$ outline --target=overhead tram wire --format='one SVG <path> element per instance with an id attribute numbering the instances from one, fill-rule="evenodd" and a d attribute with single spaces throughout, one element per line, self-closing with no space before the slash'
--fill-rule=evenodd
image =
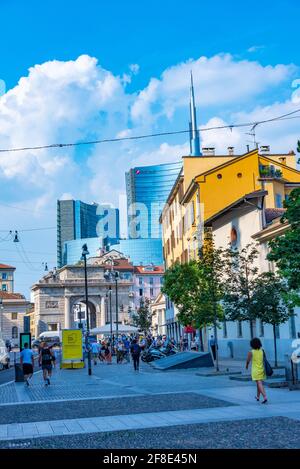
<path id="1" fill-rule="evenodd" d="M 185 134 L 190 132 L 190 129 L 186 130 L 181 130 L 177 131 L 163 132 L 133 136 L 113 138 L 104 139 L 100 140 L 88 141 L 83 141 L 67 143 L 58 143 L 46 145 L 32 146 L 25 147 L 4 149 L 0 149 L 0 153 L 5 152 L 15 152 L 31 150 L 38 150 L 56 148 L 70 147 L 86 145 L 91 145 L 105 143 L 109 143 L 125 141 L 137 140 L 156 137 L 174 135 Z M 250 127 L 278 121 L 281 121 L 291 119 L 290 115 L 291 116 L 299 112 L 300 112 L 300 108 L 283 115 L 267 119 L 245 123 L 210 127 L 198 129 L 198 132 L 204 132 L 208 131 L 217 130 L 227 129 L 232 130 L 233 128 Z M 295 116 L 292 118 L 300 118 L 300 116 Z"/>

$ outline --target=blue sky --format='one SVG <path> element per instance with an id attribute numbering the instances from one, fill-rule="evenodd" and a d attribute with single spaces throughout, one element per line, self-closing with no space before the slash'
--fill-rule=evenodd
<path id="1" fill-rule="evenodd" d="M 300 3 L 296 0 L 252 2 L 248 4 L 238 1 L 147 1 L 55 0 L 0 0 L 0 14 L 1 18 L 0 79 L 5 82 L 6 92 L 0 99 L 0 148 L 5 148 L 57 142 L 186 129 L 188 121 L 189 70 L 193 70 L 198 111 L 198 122 L 201 127 L 267 118 L 293 111 L 300 106 L 299 91 L 291 84 L 300 77 L 299 36 Z M 119 203 L 119 195 L 124 193 L 124 173 L 131 166 L 178 160 L 188 149 L 186 135 L 135 142 L 88 147 L 84 149 L 0 154 L 0 236 L 5 236 L 6 231 L 51 227 L 56 225 L 56 199 L 62 197 L 72 197 L 90 201 Z M 41 232 L 23 232 L 21 237 L 24 251 L 18 252 L 12 242 L 0 242 L 0 261 L 14 264 L 17 268 L 16 288 L 29 296 L 29 286 L 42 275 L 42 262 L 48 261 L 50 267 L 55 265 L 56 251 L 55 229 Z M 299 132 L 299 120 L 258 128 L 258 142 L 271 145 L 273 151 L 288 151 L 294 148 Z M 234 145 L 238 151 L 244 152 L 250 137 L 243 131 L 206 132 L 202 135 L 203 145 L 215 146 L 218 152 L 226 151 L 227 146 Z"/>

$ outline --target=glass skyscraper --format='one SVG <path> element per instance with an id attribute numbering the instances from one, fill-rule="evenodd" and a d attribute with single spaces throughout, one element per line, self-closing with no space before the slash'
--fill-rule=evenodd
<path id="1" fill-rule="evenodd" d="M 84 239 L 89 238 L 97 238 L 103 240 L 103 245 L 114 244 L 118 242 L 120 236 L 119 231 L 119 210 L 108 205 L 94 203 L 90 205 L 79 200 L 57 200 L 57 266 L 61 267 L 66 264 L 67 259 L 64 258 L 64 246 L 67 241 Z"/>
<path id="2" fill-rule="evenodd" d="M 169 194 L 181 170 L 182 164 L 180 161 L 175 163 L 171 163 L 149 166 L 141 166 L 130 169 L 126 174 L 127 211 L 128 217 L 128 234 L 129 238 L 161 238 L 161 227 L 159 221 L 160 215 Z"/>

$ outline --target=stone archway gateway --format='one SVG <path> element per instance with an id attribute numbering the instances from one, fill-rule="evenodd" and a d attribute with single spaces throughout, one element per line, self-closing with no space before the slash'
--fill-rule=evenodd
<path id="1" fill-rule="evenodd" d="M 83 265 L 79 263 L 78 265 L 65 266 L 54 272 L 50 272 L 31 288 L 34 296 L 36 332 L 38 334 L 48 329 L 50 324 L 58 329 L 78 327 L 74 318 L 74 305 L 80 303 L 85 305 L 85 294 L 84 271 Z M 113 290 L 111 294 L 113 321 L 116 320 L 115 282 L 105 280 L 104 273 L 109 267 L 119 271 L 120 275 L 118 283 L 118 304 L 123 306 L 121 311 L 119 307 L 118 317 L 121 323 L 129 319 L 129 311 L 133 309 L 132 298 L 133 274 L 134 268 L 122 254 L 115 250 L 102 256 L 88 259 L 87 267 L 88 283 L 88 296 L 90 316 L 90 328 L 99 327 L 107 324 L 106 306 L 105 302 L 109 286 Z"/>

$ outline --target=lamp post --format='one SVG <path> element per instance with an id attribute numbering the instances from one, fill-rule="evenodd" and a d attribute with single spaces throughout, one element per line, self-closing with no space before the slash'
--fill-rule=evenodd
<path id="1" fill-rule="evenodd" d="M 3 300 L 4 299 L 0 298 L 0 309 L 1 319 L 0 323 L 1 331 L 1 336 L 3 333 L 3 311 L 4 307 L 3 304 Z"/>
<path id="2" fill-rule="evenodd" d="M 107 281 L 111 281 L 114 280 L 115 282 L 115 288 L 116 314 L 116 336 L 118 340 L 118 288 L 119 272 L 114 270 L 113 269 L 113 262 L 112 265 L 111 270 L 106 270 L 104 274 L 104 276 Z M 111 333 L 112 331 L 112 315 L 111 317 Z M 111 286 L 110 288 L 110 299 L 111 297 Z"/>
<path id="3" fill-rule="evenodd" d="M 86 349 L 88 353 L 88 375 L 92 375 L 91 360 L 91 354 L 90 345 L 88 341 L 89 334 L 90 330 L 89 318 L 88 301 L 88 292 L 87 271 L 87 255 L 89 255 L 89 250 L 88 252 L 87 244 L 82 245 L 82 258 L 84 262 L 85 287 L 85 292 L 86 314 L 86 332 L 85 341 Z"/>
<path id="4" fill-rule="evenodd" d="M 110 285 L 109 288 L 107 295 L 106 293 L 106 296 L 109 297 L 109 309 L 110 327 L 110 336 L 111 340 L 110 341 L 111 355 L 112 357 L 113 343 L 113 326 L 112 309 L 112 301 L 111 297 L 112 293 L 112 289 Z"/>

